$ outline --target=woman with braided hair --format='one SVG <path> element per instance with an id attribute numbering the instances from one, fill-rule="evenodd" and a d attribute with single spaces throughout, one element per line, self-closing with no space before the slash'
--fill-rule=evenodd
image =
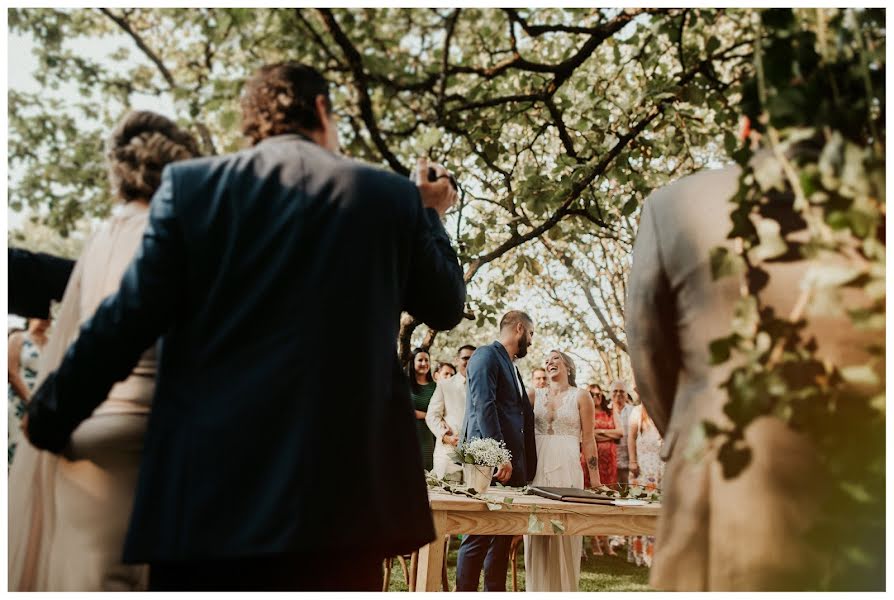
<path id="1" fill-rule="evenodd" d="M 147 567 L 121 564 L 122 548 L 131 510 L 142 449 L 142 442 L 154 391 L 156 356 L 154 347 L 147 349 L 133 372 L 113 387 L 105 401 L 77 428 L 63 457 L 38 450 L 28 444 L 20 444 L 9 475 L 8 571 L 10 591 L 123 591 L 147 589 Z M 134 111 L 126 115 L 109 138 L 107 158 L 112 189 L 122 204 L 88 241 L 65 290 L 53 335 L 40 359 L 40 379 L 57 368 L 82 323 L 88 320 L 104 298 L 116 291 L 127 267 L 138 248 L 148 221 L 150 200 L 160 184 L 162 170 L 167 163 L 199 156 L 198 147 L 193 137 L 164 116 L 148 111 Z"/>

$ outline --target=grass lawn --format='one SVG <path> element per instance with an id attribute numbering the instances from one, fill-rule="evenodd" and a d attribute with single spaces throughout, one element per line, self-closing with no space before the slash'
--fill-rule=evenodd
<path id="1" fill-rule="evenodd" d="M 601 556 L 590 556 L 582 561 L 580 591 L 652 591 L 648 585 L 649 569 L 626 562 L 626 548 L 619 548 L 617 557 Z M 456 561 L 459 540 L 453 536 L 450 545 L 450 550 L 447 558 L 448 578 L 452 590 L 455 583 Z M 388 591 L 407 591 L 407 585 L 398 562 L 395 559 Z M 519 591 L 524 591 L 524 564 L 522 548 L 518 554 L 518 583 Z M 511 568 L 507 576 L 507 590 L 511 592 Z"/>

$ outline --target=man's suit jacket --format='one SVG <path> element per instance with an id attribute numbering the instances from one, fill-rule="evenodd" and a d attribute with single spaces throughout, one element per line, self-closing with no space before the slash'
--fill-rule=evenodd
<path id="1" fill-rule="evenodd" d="M 166 168 L 151 207 L 150 220 L 141 246 L 123 278 L 119 292 L 105 300 L 31 404 L 29 433 L 36 446 L 59 452 L 73 430 L 105 396 L 112 384 L 127 375 L 144 349 L 163 333 L 155 399 L 150 417 L 132 519 L 125 545 L 126 562 L 242 557 L 284 552 L 408 552 L 434 538 L 408 386 L 395 353 L 399 316 L 403 308 L 436 329 L 450 329 L 460 321 L 466 292 L 460 267 L 436 212 L 422 206 L 417 188 L 407 179 L 336 155 L 298 135 L 280 135 L 238 154 L 180 162 Z"/>
<path id="2" fill-rule="evenodd" d="M 667 590 L 720 590 L 811 589 L 818 558 L 803 536 L 815 517 L 818 475 L 814 452 L 807 440 L 775 418 L 761 418 L 746 430 L 746 441 L 753 450 L 752 463 L 735 480 L 724 480 L 714 452 L 695 460 L 695 433 L 703 419 L 726 424 L 722 408 L 728 396 L 720 387 L 736 363 L 710 365 L 709 342 L 730 335 L 734 306 L 739 297 L 738 277 L 712 278 L 709 258 L 712 247 L 732 245 L 726 237 L 731 228 L 729 200 L 738 187 L 738 166 L 691 175 L 653 194 L 645 203 L 634 250 L 625 314 L 626 330 L 633 371 L 643 402 L 665 440 L 662 454 L 669 458 L 663 482 L 662 509 L 650 582 L 654 587 Z M 821 355 L 840 365 L 862 363 L 867 356 L 859 350 L 866 334 L 858 334 L 846 317 L 810 317 L 805 339 L 816 335 Z M 761 302 L 773 307 L 778 315 L 788 317 L 799 296 L 798 285 L 810 263 L 803 261 L 764 263 L 771 280 L 760 293 Z"/>
<path id="3" fill-rule="evenodd" d="M 467 368 L 467 386 L 465 420 L 463 428 L 463 439 L 490 438 L 505 442 L 512 455 L 512 475 L 506 486 L 524 486 L 534 478 L 537 462 L 534 434 L 534 415 L 521 377 L 506 350 L 501 343 L 495 341 L 492 345 L 479 347 L 473 354 Z"/>
<path id="4" fill-rule="evenodd" d="M 48 318 L 51 300 L 61 300 L 75 263 L 71 260 L 44 253 L 34 253 L 23 249 L 8 248 L 8 287 L 9 313 L 28 318 Z"/>

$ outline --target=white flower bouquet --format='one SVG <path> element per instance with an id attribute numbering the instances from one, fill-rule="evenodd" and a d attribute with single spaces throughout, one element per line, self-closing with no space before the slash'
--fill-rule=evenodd
<path id="1" fill-rule="evenodd" d="M 453 458 L 457 463 L 490 467 L 495 467 L 511 461 L 511 453 L 506 447 L 504 442 L 489 438 L 475 438 L 461 443 L 453 450 Z"/>

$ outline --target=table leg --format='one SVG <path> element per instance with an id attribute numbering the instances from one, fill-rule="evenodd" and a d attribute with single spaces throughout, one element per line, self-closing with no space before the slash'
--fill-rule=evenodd
<path id="1" fill-rule="evenodd" d="M 433 516 L 436 534 L 435 541 L 419 549 L 418 566 L 415 583 L 415 591 L 440 591 L 442 566 L 445 559 L 445 546 L 443 536 L 443 526 L 444 516 L 434 511 Z"/>

